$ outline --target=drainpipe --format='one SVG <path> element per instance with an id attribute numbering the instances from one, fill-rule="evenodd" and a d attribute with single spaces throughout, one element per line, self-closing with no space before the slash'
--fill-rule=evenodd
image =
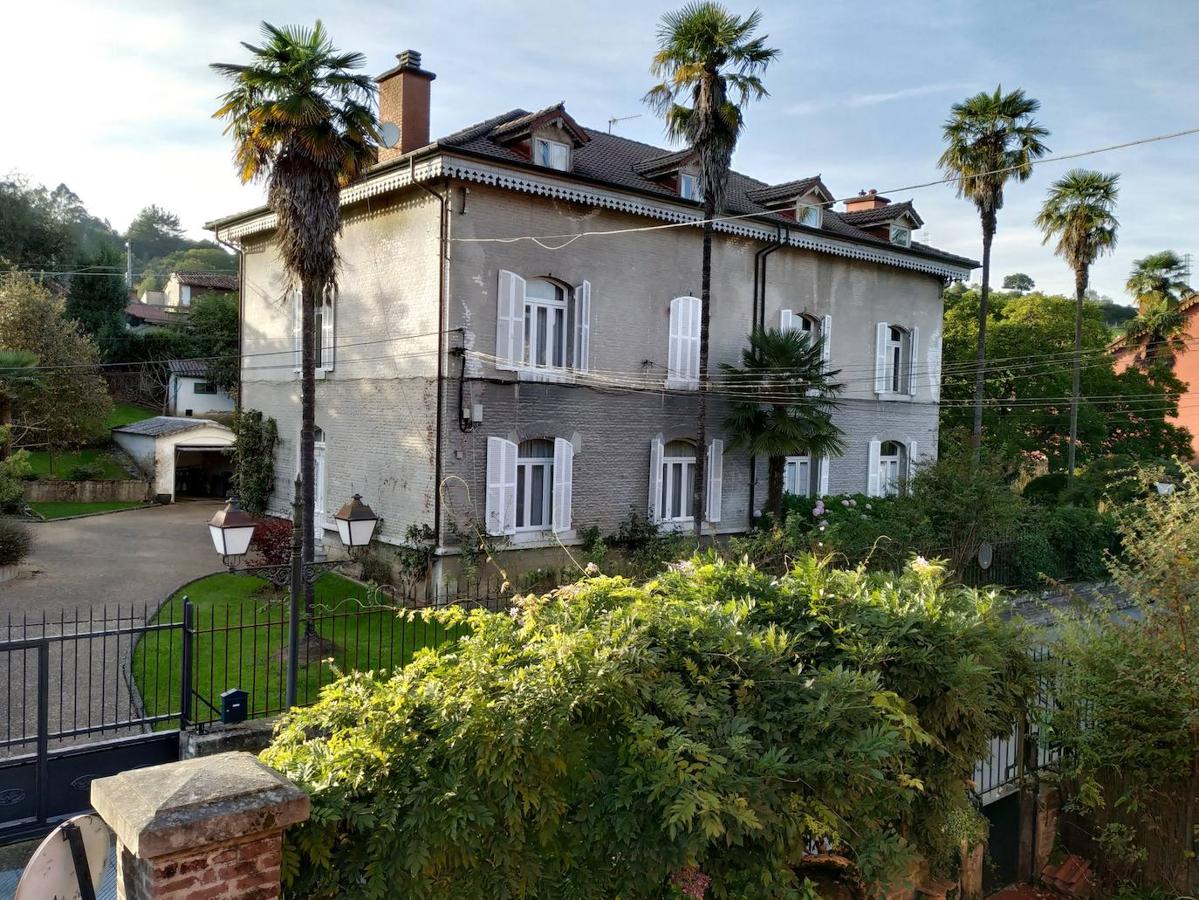
<path id="1" fill-rule="evenodd" d="M 412 181 L 439 202 L 439 213 L 438 266 L 439 270 L 438 291 L 438 345 L 437 368 L 434 500 L 434 548 L 441 547 L 442 528 L 441 487 L 443 464 L 443 408 L 446 322 L 446 267 L 448 244 L 448 183 L 443 180 L 442 185 L 443 193 L 439 193 L 415 179 L 414 158 L 410 158 L 409 165 Z"/>
<path id="2" fill-rule="evenodd" d="M 783 246 L 782 226 L 777 226 L 777 231 L 774 241 L 755 252 L 753 294 L 751 309 L 751 329 L 765 329 L 765 298 L 767 257 Z M 749 516 L 752 521 L 755 503 L 757 458 L 756 454 L 750 457 L 749 490 Z"/>

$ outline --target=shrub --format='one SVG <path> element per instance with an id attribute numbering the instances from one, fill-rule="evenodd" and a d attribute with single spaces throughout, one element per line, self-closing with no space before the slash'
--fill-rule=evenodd
<path id="1" fill-rule="evenodd" d="M 25 487 L 24 482 L 33 475 L 29 463 L 29 453 L 24 450 L 16 450 L 6 459 L 0 462 L 0 512 L 15 512 L 20 510 Z M 3 440 L 4 429 L 0 429 L 0 440 Z"/>
<path id="2" fill-rule="evenodd" d="M 74 466 L 69 470 L 68 476 L 69 480 L 77 482 L 102 479 L 104 472 L 103 466 L 97 463 L 82 463 Z"/>
<path id="3" fill-rule="evenodd" d="M 277 425 L 273 418 L 266 417 L 258 410 L 244 409 L 234 418 L 236 472 L 235 477 L 236 490 L 241 507 L 253 515 L 264 515 L 274 486 L 274 452 L 279 440 Z"/>
<path id="4" fill-rule="evenodd" d="M 470 626 L 460 643 L 423 652 L 398 674 L 351 674 L 325 689 L 317 705 L 288 713 L 262 758 L 311 793 L 313 816 L 286 835 L 285 880 L 296 896 L 661 898 L 677 885 L 709 879 L 713 897 L 796 897 L 804 880 L 804 840 L 827 840 L 864 879 L 885 878 L 933 842 L 950 810 L 962 808 L 973 761 L 991 736 L 1007 732 L 1017 699 L 1028 690 L 1027 659 L 1015 629 L 996 619 L 988 596 L 945 586 L 938 568 L 925 564 L 897 578 L 833 570 L 807 556 L 784 579 L 708 557 L 685 562 L 646 584 L 596 576 L 543 597 L 522 597 L 513 615 L 455 610 L 422 614 Z"/>
<path id="5" fill-rule="evenodd" d="M 664 530 L 641 510 L 634 507 L 613 533 L 603 540 L 605 547 L 619 550 L 623 557 L 624 567 L 629 574 L 641 577 L 648 577 L 658 572 L 667 564 L 690 555 L 696 548 L 694 538 L 687 532 Z"/>
<path id="6" fill-rule="evenodd" d="M 18 564 L 27 556 L 32 546 L 32 534 L 29 528 L 21 523 L 10 519 L 0 519 L 0 564 L 5 566 Z"/>
<path id="7" fill-rule="evenodd" d="M 291 559 L 293 532 L 293 524 L 290 520 L 277 517 L 261 517 L 256 520 L 256 526 L 250 550 L 259 554 L 263 565 L 283 565 L 289 563 Z"/>

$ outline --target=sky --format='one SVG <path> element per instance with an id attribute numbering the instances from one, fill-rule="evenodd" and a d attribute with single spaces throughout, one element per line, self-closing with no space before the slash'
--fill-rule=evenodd
<path id="1" fill-rule="evenodd" d="M 210 118 L 224 85 L 207 63 L 245 61 L 240 42 L 256 40 L 260 21 L 302 25 L 321 17 L 338 47 L 364 52 L 370 75 L 390 69 L 399 50 L 415 48 L 437 78 L 432 87 L 432 130 L 435 137 L 515 107 L 534 109 L 563 100 L 575 120 L 598 129 L 617 116 L 616 133 L 665 146 L 661 126 L 640 100 L 653 81 L 648 71 L 659 17 L 680 1 L 442 0 L 435 4 L 407 0 L 142 2 L 54 0 L 16 5 L 6 13 L 8 72 L 0 93 L 5 124 L 0 146 L 0 173 L 18 172 L 51 187 L 65 182 L 93 212 L 122 231 L 140 208 L 153 202 L 178 213 L 191 237 L 204 237 L 204 222 L 261 203 L 262 187 L 239 183 L 221 123 Z M 1004 3 L 930 0 L 897 3 L 760 1 L 764 30 L 782 55 L 764 76 L 771 96 L 748 111 L 734 167 L 771 184 L 819 173 L 838 198 L 874 187 L 896 201 L 912 199 L 926 226 L 916 239 L 977 259 L 981 251 L 977 214 L 950 186 L 896 190 L 938 178 L 941 128 L 952 103 L 983 89 L 1020 87 L 1043 103 L 1038 119 L 1052 133 L 1046 141 L 1054 153 L 1069 153 L 1199 126 L 1199 3 L 1194 0 L 1008 0 Z M 1199 134 L 1180 139 L 1039 167 L 1028 182 L 1009 185 L 993 250 L 994 284 L 1011 272 L 1026 272 L 1047 292 L 1072 292 L 1072 275 L 1032 224 L 1049 185 L 1075 164 L 1120 174 L 1119 245 L 1093 268 L 1092 287 L 1124 303 L 1123 283 L 1134 259 L 1164 249 L 1195 253 L 1199 280 Z M 728 0 L 730 9 L 745 14 L 754 5 Z"/>

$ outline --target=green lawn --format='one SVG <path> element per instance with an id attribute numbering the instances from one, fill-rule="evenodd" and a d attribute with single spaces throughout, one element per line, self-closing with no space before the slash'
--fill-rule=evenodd
<path id="1" fill-rule="evenodd" d="M 73 468 L 80 465 L 99 465 L 103 471 L 100 480 L 124 480 L 131 477 L 125 469 L 116 463 L 107 447 L 85 449 L 67 452 L 56 452 L 53 456 L 53 471 L 51 471 L 51 455 L 46 451 L 32 451 L 29 455 L 29 463 L 33 473 L 40 480 L 53 479 L 69 479 Z"/>
<path id="2" fill-rule="evenodd" d="M 28 504 L 32 509 L 46 519 L 58 519 L 73 516 L 114 511 L 144 506 L 144 503 L 133 501 L 87 502 L 57 501 L 45 501 Z"/>
<path id="3" fill-rule="evenodd" d="M 127 403 L 116 402 L 111 413 L 106 421 L 106 427 L 110 430 L 114 428 L 121 427 L 159 415 L 155 410 Z"/>
<path id="4" fill-rule="evenodd" d="M 159 610 L 152 623 L 182 622 L 183 594 L 193 602 L 193 686 L 203 700 L 194 699 L 192 718 L 205 721 L 218 717 L 204 700 L 219 709 L 221 692 L 238 686 L 249 693 L 249 717 L 275 714 L 284 708 L 287 631 L 286 594 L 266 590 L 267 581 L 254 576 L 218 574 L 188 585 Z M 402 619 L 397 610 L 379 607 L 366 588 L 336 574 L 326 572 L 316 584 L 316 630 L 323 642 L 301 659 L 296 692 L 301 705 L 316 701 L 321 687 L 336 678 L 333 667 L 343 672 L 388 669 L 406 665 L 418 649 L 452 640 L 458 633 L 432 621 Z M 131 666 L 148 714 L 173 716 L 178 714 L 181 682 L 182 634 L 179 628 L 147 632 L 136 645 Z M 174 727 L 174 720 L 159 724 L 159 728 Z"/>

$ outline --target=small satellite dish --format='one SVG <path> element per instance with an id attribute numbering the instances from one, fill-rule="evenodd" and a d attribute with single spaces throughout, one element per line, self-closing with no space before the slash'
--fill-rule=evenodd
<path id="1" fill-rule="evenodd" d="M 58 826 L 39 846 L 25 867 L 14 895 L 14 900 L 44 900 L 49 897 L 58 900 L 95 900 L 113 847 L 112 833 L 97 814 L 88 814 L 74 817 Z"/>
<path id="2" fill-rule="evenodd" d="M 381 122 L 379 126 L 379 132 L 382 145 L 388 148 L 393 148 L 398 144 L 400 137 L 400 132 L 399 128 L 395 123 L 389 122 Z"/>
<path id="3" fill-rule="evenodd" d="M 980 544 L 977 555 L 978 562 L 982 570 L 988 570 L 992 564 L 993 560 L 993 546 L 988 542 L 985 541 Z"/>

